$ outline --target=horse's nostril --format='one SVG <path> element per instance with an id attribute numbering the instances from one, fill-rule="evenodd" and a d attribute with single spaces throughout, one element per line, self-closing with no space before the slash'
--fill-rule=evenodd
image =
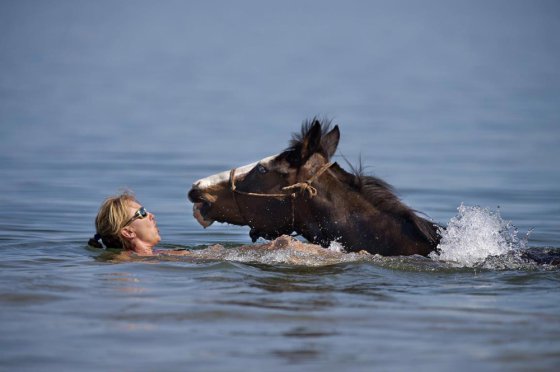
<path id="1" fill-rule="evenodd" d="M 200 202 L 202 201 L 201 194 L 201 190 L 195 187 L 193 187 L 188 193 L 188 198 L 192 203 Z"/>

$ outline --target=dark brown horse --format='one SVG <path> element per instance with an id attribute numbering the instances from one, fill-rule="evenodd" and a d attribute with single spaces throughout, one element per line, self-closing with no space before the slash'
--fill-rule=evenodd
<path id="1" fill-rule="evenodd" d="M 283 234 L 298 233 L 309 241 L 326 247 L 333 241 L 339 242 L 348 251 L 366 251 L 383 255 L 426 255 L 435 249 L 439 240 L 436 226 L 431 222 L 419 216 L 399 200 L 388 184 L 377 178 L 362 175 L 358 172 L 349 173 L 330 160 L 337 148 L 340 136 L 338 125 L 331 130 L 329 123 L 314 120 L 305 122 L 299 135 L 294 135 L 289 147 L 280 154 L 268 157 L 252 164 L 213 175 L 195 182 L 187 195 L 194 204 L 194 217 L 205 227 L 216 221 L 249 226 L 252 240 L 260 238 L 274 239 Z"/>

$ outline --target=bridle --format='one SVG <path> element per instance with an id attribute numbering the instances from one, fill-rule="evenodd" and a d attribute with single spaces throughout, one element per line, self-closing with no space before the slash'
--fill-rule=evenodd
<path id="1" fill-rule="evenodd" d="M 282 188 L 283 193 L 258 193 L 241 191 L 236 188 L 235 181 L 235 176 L 236 168 L 231 169 L 230 174 L 230 186 L 235 203 L 243 220 L 245 221 L 246 225 L 251 226 L 245 217 L 240 206 L 237 198 L 237 194 L 254 197 L 291 199 L 292 219 L 291 223 L 292 229 L 290 230 L 294 231 L 295 217 L 295 200 L 299 194 L 300 195 L 307 193 L 310 199 L 317 195 L 317 189 L 312 184 L 326 171 L 334 164 L 329 162 L 323 165 L 312 177 L 305 181 L 296 183 Z"/>

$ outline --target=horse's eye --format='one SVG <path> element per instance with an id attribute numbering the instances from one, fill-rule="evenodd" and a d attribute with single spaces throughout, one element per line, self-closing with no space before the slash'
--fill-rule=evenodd
<path id="1" fill-rule="evenodd" d="M 268 171 L 262 164 L 258 164 L 257 167 L 258 172 L 262 174 L 264 174 L 268 172 Z"/>

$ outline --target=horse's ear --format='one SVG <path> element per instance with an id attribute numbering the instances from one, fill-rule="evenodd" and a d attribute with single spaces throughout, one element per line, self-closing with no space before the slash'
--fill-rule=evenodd
<path id="1" fill-rule="evenodd" d="M 321 140 L 321 147 L 324 150 L 329 160 L 333 156 L 337 149 L 340 137 L 340 132 L 337 124 L 330 132 L 323 136 Z"/>
<path id="2" fill-rule="evenodd" d="M 318 120 L 314 120 L 313 124 L 305 136 L 303 140 L 301 151 L 301 158 L 306 159 L 314 153 L 319 150 L 321 143 L 321 125 Z"/>

